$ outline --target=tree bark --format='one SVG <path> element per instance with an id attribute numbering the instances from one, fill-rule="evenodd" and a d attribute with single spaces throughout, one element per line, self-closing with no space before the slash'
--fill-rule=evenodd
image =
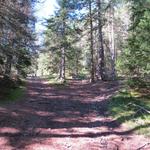
<path id="1" fill-rule="evenodd" d="M 61 63 L 60 67 L 61 65 L 60 72 L 60 78 L 61 82 L 65 82 L 65 75 L 66 67 L 65 58 L 66 60 L 65 55 L 65 50 L 66 48 L 65 41 L 66 43 L 65 38 L 65 32 L 66 28 L 65 15 L 64 15 L 62 19 L 62 40 L 61 55 Z M 65 9 L 64 6 L 63 9 Z"/>
<path id="2" fill-rule="evenodd" d="M 102 11 L 101 6 L 101 0 L 97 0 L 98 15 L 98 53 L 99 51 L 98 58 L 99 56 L 98 61 L 99 70 L 98 73 L 99 71 L 99 75 L 101 79 L 101 80 L 105 80 L 105 65 L 104 52 L 103 39 L 102 24 L 102 20 L 101 9 Z"/>
<path id="3" fill-rule="evenodd" d="M 79 59 L 78 52 L 76 52 L 75 56 L 76 54 L 76 58 L 75 69 L 75 76 L 77 77 L 78 76 L 79 68 Z"/>
<path id="4" fill-rule="evenodd" d="M 114 80 L 115 80 L 116 76 L 115 63 L 115 52 L 116 54 L 115 49 L 115 45 L 114 30 L 114 9 L 111 1 L 110 6 L 109 10 L 110 8 L 109 15 L 109 44 L 111 59 L 111 79 Z"/>
<path id="5" fill-rule="evenodd" d="M 5 75 L 10 77 L 11 76 L 11 72 L 12 62 L 12 57 L 13 56 L 9 55 L 8 54 L 7 59 L 5 66 Z"/>
<path id="6" fill-rule="evenodd" d="M 91 0 L 87 1 L 89 2 L 89 8 L 90 22 L 90 43 L 91 57 L 91 82 L 94 82 L 95 80 L 95 68 L 94 65 L 95 67 L 94 62 L 94 53 L 93 38 L 93 20 L 92 16 L 93 18 L 92 13 L 92 6 L 91 2 L 92 4 Z"/>
<path id="7" fill-rule="evenodd" d="M 63 46 L 61 49 L 61 63 L 60 76 L 60 80 L 63 82 L 65 82 L 65 48 Z"/>

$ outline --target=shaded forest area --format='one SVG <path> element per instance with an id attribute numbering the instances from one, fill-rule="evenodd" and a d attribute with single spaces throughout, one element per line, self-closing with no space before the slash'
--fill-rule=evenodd
<path id="1" fill-rule="evenodd" d="M 104 126 L 108 127 L 109 132 L 103 132 L 107 135 L 112 134 L 128 134 L 133 131 L 139 134 L 150 136 L 150 73 L 150 0 L 57 0 L 58 5 L 53 15 L 49 16 L 49 18 L 44 20 L 45 29 L 42 35 L 43 40 L 41 45 L 37 45 L 38 35 L 35 30 L 36 19 L 35 14 L 35 6 L 40 1 L 32 0 L 0 0 L 0 117 L 5 118 L 0 125 L 1 128 L 8 127 L 17 129 L 17 133 L 2 134 L 0 129 L 0 143 L 3 136 L 10 138 L 11 147 L 15 142 L 11 140 L 11 136 L 18 137 L 20 136 L 19 140 L 24 142 L 23 138 L 30 137 L 32 140 L 32 135 L 28 136 L 29 132 L 36 134 L 41 138 L 45 136 L 53 138 L 60 137 L 64 134 L 60 135 L 55 131 L 66 128 L 64 136 L 69 136 L 75 139 L 75 135 L 92 138 L 92 134 L 97 137 L 104 135 L 99 133 L 97 135 L 88 133 L 81 135 L 77 135 L 81 128 L 88 128 L 95 129 L 94 127 Z M 127 132 L 119 131 L 123 123 L 129 129 Z M 92 113 L 95 120 L 103 116 L 104 121 L 96 121 L 92 124 Z M 45 134 L 47 128 L 56 129 L 52 134 Z M 71 134 L 73 131 L 69 128 L 80 128 L 76 134 Z M 10 116 L 9 107 L 15 115 Z M 68 120 L 68 122 L 62 123 L 60 119 Z M 107 122 L 108 117 L 115 119 Z M 13 125 L 7 120 L 11 119 L 14 124 Z M 24 101 L 15 101 L 24 98 Z M 69 120 L 71 116 L 74 122 Z M 14 116 L 19 119 L 15 121 Z M 49 117 L 53 118 L 49 122 Z M 83 120 L 87 117 L 89 120 Z M 110 132 L 111 128 L 115 130 Z"/>
<path id="2" fill-rule="evenodd" d="M 9 89 L 16 88 L 22 83 L 21 79 L 26 77 L 29 69 L 29 66 L 31 66 L 32 57 L 34 56 L 35 52 L 35 34 L 34 30 L 35 22 L 35 18 L 33 15 L 33 7 L 34 3 L 32 1 L 28 1 L 28 0 L 23 1 L 11 0 L 13 1 L 5 0 L 1 0 L 0 3 L 0 90 L 1 95 L 6 95 L 9 93 Z"/>

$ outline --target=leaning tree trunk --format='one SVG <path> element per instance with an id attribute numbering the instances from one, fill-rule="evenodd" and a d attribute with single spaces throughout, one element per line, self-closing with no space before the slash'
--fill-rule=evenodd
<path id="1" fill-rule="evenodd" d="M 93 44 L 94 46 L 93 39 L 93 21 L 92 16 L 93 18 L 92 13 L 92 6 L 91 2 L 92 4 L 91 0 L 87 1 L 89 2 L 89 8 L 90 22 L 90 43 L 91 57 L 91 82 L 94 82 L 95 80 L 95 74 L 94 59 L 94 47 Z"/>
<path id="2" fill-rule="evenodd" d="M 103 39 L 102 24 L 102 19 L 101 10 L 102 12 L 101 4 L 101 0 L 97 0 L 98 15 L 98 69 L 99 75 L 101 79 L 101 80 L 105 80 L 105 65 L 104 52 Z"/>

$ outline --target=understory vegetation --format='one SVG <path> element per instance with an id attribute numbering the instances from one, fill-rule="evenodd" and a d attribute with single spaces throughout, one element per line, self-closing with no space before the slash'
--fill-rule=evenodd
<path id="1" fill-rule="evenodd" d="M 22 86 L 20 86 L 15 89 L 10 89 L 10 91 L 8 91 L 8 95 L 3 98 L 1 102 L 0 100 L 0 103 L 6 103 L 16 101 L 21 99 L 25 96 L 25 92 L 26 88 Z"/>
<path id="2" fill-rule="evenodd" d="M 26 80 L 22 79 L 13 80 L 8 78 L 9 79 L 1 79 L 0 82 L 0 104 L 4 104 L 10 102 L 11 102 L 22 99 L 24 97 L 26 89 Z"/>
<path id="3" fill-rule="evenodd" d="M 145 89 L 142 90 L 144 91 L 140 91 L 133 89 L 126 89 L 124 88 L 116 94 L 117 95 L 113 97 L 109 104 L 109 111 L 112 117 L 118 121 L 119 123 L 124 125 L 127 129 L 131 129 L 134 132 L 138 134 L 142 134 L 146 136 L 150 137 L 150 131 L 149 133 L 150 127 L 150 96 L 149 92 Z"/>

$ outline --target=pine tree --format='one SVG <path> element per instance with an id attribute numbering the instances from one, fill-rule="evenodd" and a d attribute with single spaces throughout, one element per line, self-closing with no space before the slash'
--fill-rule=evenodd
<path id="1" fill-rule="evenodd" d="M 150 27 L 150 8 L 146 7 L 145 7 L 150 1 L 148 0 L 140 0 L 138 1 L 132 0 L 131 8 L 132 14 L 132 19 L 131 17 L 132 24 L 130 28 L 130 35 L 128 39 L 128 45 L 125 51 L 125 53 L 123 59 L 124 64 L 128 71 L 128 73 L 132 76 L 130 77 L 135 77 L 135 76 L 139 78 L 146 76 L 148 76 L 150 68 L 149 61 L 150 63 L 149 51 L 150 53 L 150 33 L 149 35 Z"/>

